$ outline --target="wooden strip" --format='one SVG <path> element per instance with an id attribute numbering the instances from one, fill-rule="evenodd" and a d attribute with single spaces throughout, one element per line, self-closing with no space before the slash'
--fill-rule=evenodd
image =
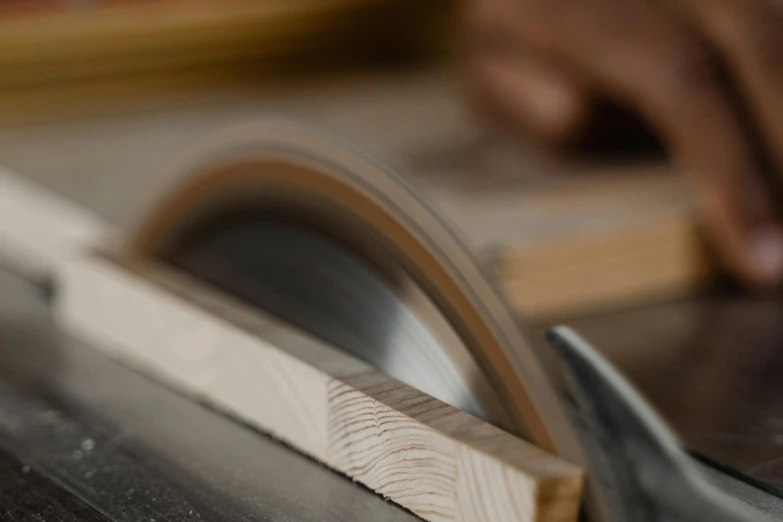
<path id="1" fill-rule="evenodd" d="M 490 171 L 479 181 L 456 177 L 450 187 L 447 180 L 426 186 L 427 192 L 455 223 L 495 273 L 499 285 L 510 302 L 527 320 L 538 323 L 662 301 L 694 293 L 710 284 L 719 268 L 707 244 L 693 188 L 681 177 L 664 166 L 642 168 L 600 173 L 580 172 L 577 165 L 561 171 L 550 164 L 526 176 Z"/>
<path id="2" fill-rule="evenodd" d="M 50 193 L 0 167 L 0 263 L 4 268 L 31 279 L 41 279 L 51 274 L 59 262 L 74 256 L 84 248 L 93 246 L 110 234 L 109 226 L 96 215 Z"/>
<path id="3" fill-rule="evenodd" d="M 91 340 L 114 356 L 139 367 L 273 435 L 431 521 L 575 521 L 582 489 L 579 469 L 515 437 L 386 376 L 350 356 L 176 274 L 155 267 L 133 272 L 101 257 L 76 258 L 61 267 L 57 316 L 68 329 Z"/>
<path id="4" fill-rule="evenodd" d="M 714 266 L 702 241 L 700 225 L 692 212 L 680 212 L 639 223 L 567 237 L 506 246 L 497 253 L 494 261 L 504 293 L 517 310 L 534 323 L 588 312 L 593 313 L 641 303 L 675 298 L 692 293 L 705 286 L 713 274 Z"/>

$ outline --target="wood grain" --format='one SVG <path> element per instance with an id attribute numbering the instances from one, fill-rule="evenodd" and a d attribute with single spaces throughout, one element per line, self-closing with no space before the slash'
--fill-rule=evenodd
<path id="1" fill-rule="evenodd" d="M 510 245 L 500 250 L 493 261 L 506 294 L 517 310 L 533 321 L 574 316 L 588 311 L 593 313 L 629 305 L 677 297 L 696 291 L 709 280 L 714 267 L 702 242 L 701 227 L 694 213 L 684 212 L 654 217 L 640 223 L 631 223 L 575 236 L 524 244 Z"/>
<path id="2" fill-rule="evenodd" d="M 431 521 L 576 521 L 582 477 L 575 467 L 517 438 L 381 374 L 365 364 L 276 321 L 160 267 L 129 270 L 101 257 L 76 258 L 61 267 L 57 316 L 72 331 L 91 340 L 117 358 L 137 366 L 275 436 Z"/>

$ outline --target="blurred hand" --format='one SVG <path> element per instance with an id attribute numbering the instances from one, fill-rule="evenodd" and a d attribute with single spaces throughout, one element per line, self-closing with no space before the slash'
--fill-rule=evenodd
<path id="1" fill-rule="evenodd" d="M 744 119 L 750 113 L 753 125 L 775 161 L 774 174 L 783 178 L 783 2 L 779 0 L 468 0 L 468 72 L 473 94 L 484 104 L 545 141 L 563 143 L 580 131 L 590 113 L 591 100 L 600 93 L 638 112 L 664 140 L 669 150 L 699 188 L 704 211 L 718 247 L 728 267 L 752 286 L 775 286 L 783 280 L 783 220 L 769 184 L 764 181 Z M 726 82 L 715 65 L 727 68 L 731 82 Z M 742 103 L 736 104 L 738 90 Z"/>

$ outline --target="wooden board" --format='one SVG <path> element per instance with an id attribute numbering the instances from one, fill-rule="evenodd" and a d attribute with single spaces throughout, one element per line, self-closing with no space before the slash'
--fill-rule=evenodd
<path id="1" fill-rule="evenodd" d="M 115 357 L 128 362 L 278 438 L 431 521 L 576 521 L 581 491 L 581 474 L 577 468 L 515 437 L 390 378 L 347 355 L 185 278 L 157 267 L 129 270 L 102 257 L 78 257 L 60 267 L 57 317 L 71 331 L 94 342 Z"/>
<path id="2" fill-rule="evenodd" d="M 0 167 L 0 267 L 33 280 L 44 280 L 56 273 L 58 264 L 97 244 L 107 243 L 111 235 L 111 228 L 105 221 L 90 211 L 79 207 Z"/>
<path id="3" fill-rule="evenodd" d="M 571 162 L 546 158 L 515 141 L 481 129 L 462 104 L 457 77 L 442 71 L 347 79 L 284 88 L 227 90 L 113 106 L 101 105 L 99 115 L 80 105 L 67 114 L 49 111 L 62 120 L 0 126 L 0 161 L 117 223 L 131 220 L 138 203 L 163 184 L 167 164 L 222 129 L 257 121 L 271 114 L 310 122 L 366 146 L 410 178 L 456 226 L 489 268 L 496 271 L 498 282 L 518 310 L 529 319 L 536 322 L 658 301 L 691 293 L 707 284 L 717 268 L 702 242 L 691 189 L 678 173 L 666 164 L 618 164 Z"/>
<path id="4" fill-rule="evenodd" d="M 0 11 L 0 88 L 19 87 L 108 76 L 119 76 L 180 68 L 208 68 L 217 64 L 244 62 L 247 67 L 309 49 L 339 35 L 358 10 L 371 7 L 367 0 L 297 0 L 293 1 L 215 0 L 132 0 L 120 2 L 92 2 L 87 6 L 72 6 L 68 2 L 36 8 Z"/>
<path id="5" fill-rule="evenodd" d="M 418 178 L 437 206 L 441 207 L 477 251 L 514 307 L 531 322 L 543 322 L 680 297 L 694 292 L 707 285 L 717 267 L 703 239 L 702 227 L 695 209 L 695 198 L 690 186 L 666 165 L 593 166 L 582 164 L 564 164 L 542 158 L 536 163 L 534 152 L 524 153 L 518 152 L 506 164 L 489 168 L 474 167 L 456 177 L 443 176 L 433 180 L 424 175 Z"/>

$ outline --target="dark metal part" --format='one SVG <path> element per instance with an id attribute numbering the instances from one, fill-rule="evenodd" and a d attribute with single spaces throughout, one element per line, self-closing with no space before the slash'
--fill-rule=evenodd
<path id="1" fill-rule="evenodd" d="M 572 408 L 574 421 L 580 428 L 589 464 L 592 485 L 613 509 L 605 515 L 618 522 L 740 522 L 773 520 L 764 513 L 730 496 L 705 479 L 674 435 L 659 416 L 627 381 L 585 341 L 569 328 L 559 327 L 549 332 L 548 339 L 558 356 L 566 377 L 568 401 Z"/>
<path id="2" fill-rule="evenodd" d="M 568 324 L 587 340 L 641 392 L 673 429 L 689 450 L 703 460 L 783 498 L 783 318 L 783 303 L 778 299 L 753 299 L 741 296 L 712 295 L 572 321 Z"/>
<path id="3" fill-rule="evenodd" d="M 367 490 L 278 443 L 123 366 L 59 332 L 50 320 L 48 309 L 32 285 L 0 272 L 0 495 L 0 513 L 14 513 L 12 520 L 56 520 L 171 521 L 234 521 L 413 522 L 417 518 Z M 5 492 L 12 492 L 19 474 L 13 472 L 15 460 L 30 488 L 12 500 Z M 12 472 L 3 471 L 3 454 L 11 461 Z"/>

